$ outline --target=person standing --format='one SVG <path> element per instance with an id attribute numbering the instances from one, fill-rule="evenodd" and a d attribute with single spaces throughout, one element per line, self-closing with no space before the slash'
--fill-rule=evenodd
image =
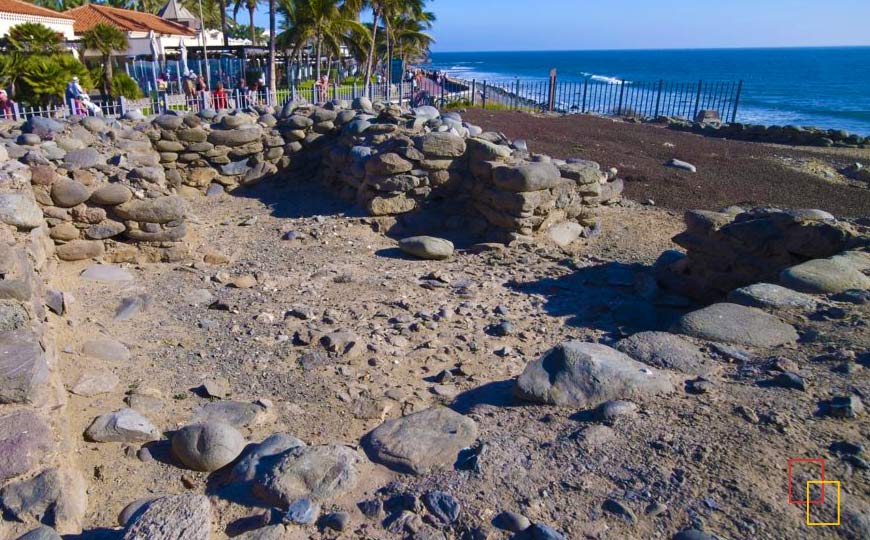
<path id="1" fill-rule="evenodd" d="M 0 88 L 0 117 L 5 119 L 9 119 L 14 116 L 13 105 L 12 101 L 8 97 L 6 90 Z"/>
<path id="2" fill-rule="evenodd" d="M 65 98 L 71 109 L 72 115 L 78 115 L 83 112 L 80 103 L 81 96 L 85 93 L 80 85 L 78 77 L 73 77 L 71 81 L 67 85 L 65 93 Z"/>
<path id="3" fill-rule="evenodd" d="M 215 90 L 212 94 L 212 100 L 213 106 L 216 110 L 227 109 L 228 107 L 228 98 L 222 82 L 219 82 L 216 86 Z"/>

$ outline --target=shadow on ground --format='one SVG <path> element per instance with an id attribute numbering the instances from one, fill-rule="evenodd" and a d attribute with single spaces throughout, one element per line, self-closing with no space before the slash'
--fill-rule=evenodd
<path id="1" fill-rule="evenodd" d="M 270 208 L 273 216 L 281 218 L 302 218 L 320 216 L 333 216 L 342 215 L 348 217 L 366 217 L 364 209 L 358 205 L 346 202 L 330 191 L 322 184 L 315 180 L 308 180 L 304 181 L 274 177 L 251 186 L 241 187 L 231 192 L 231 196 L 253 199 L 257 199 Z"/>
<path id="2" fill-rule="evenodd" d="M 508 287 L 521 293 L 543 297 L 545 312 L 555 317 L 567 317 L 566 324 L 574 327 L 599 329 L 617 338 L 643 331 L 667 330 L 678 317 L 690 310 L 692 306 L 684 298 L 671 295 L 659 289 L 653 276 L 651 267 L 638 264 L 609 263 L 579 268 L 568 274 L 556 277 L 548 277 L 529 282 L 512 281 L 508 283 Z"/>

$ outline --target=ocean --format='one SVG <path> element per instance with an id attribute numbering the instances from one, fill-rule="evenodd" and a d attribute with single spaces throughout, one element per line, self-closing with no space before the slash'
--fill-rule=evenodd
<path id="1" fill-rule="evenodd" d="M 737 118 L 738 122 L 774 125 L 797 125 L 841 129 L 870 136 L 870 47 L 837 47 L 830 48 L 659 50 L 592 51 L 464 52 L 435 52 L 431 54 L 431 68 L 444 71 L 454 77 L 491 81 L 547 79 L 551 68 L 556 68 L 559 81 L 580 81 L 587 78 L 600 84 L 618 83 L 625 80 L 627 84 L 661 80 L 678 82 L 717 81 L 745 81 Z"/>

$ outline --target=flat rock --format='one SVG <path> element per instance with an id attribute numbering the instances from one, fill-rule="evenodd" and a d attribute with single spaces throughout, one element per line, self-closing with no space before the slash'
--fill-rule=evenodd
<path id="1" fill-rule="evenodd" d="M 655 370 L 614 349 L 600 344 L 571 341 L 560 344 L 529 365 L 517 381 L 515 393 L 520 399 L 547 404 L 584 408 L 592 408 L 605 401 L 639 398 L 669 393 L 675 390 L 669 373 Z"/>
<path id="2" fill-rule="evenodd" d="M 102 256 L 105 252 L 105 247 L 102 241 L 80 240 L 75 240 L 56 247 L 56 254 L 59 259 L 66 261 L 76 261 L 97 258 Z"/>
<path id="3" fill-rule="evenodd" d="M 144 200 L 133 200 L 115 207 L 114 210 L 121 219 L 142 222 L 164 224 L 177 221 L 183 221 L 187 213 L 187 206 L 183 198 L 176 196 L 167 196 Z"/>
<path id="4" fill-rule="evenodd" d="M 846 259 L 835 257 L 827 259 L 814 259 L 793 267 L 783 270 L 780 276 L 780 282 L 785 286 L 801 292 L 816 294 L 838 293 L 852 289 L 870 289 L 870 277 L 865 275 Z"/>
<path id="5" fill-rule="evenodd" d="M 123 540 L 209 540 L 211 528 L 211 506 L 207 496 L 193 494 L 185 494 L 163 497 L 150 502 L 145 510 L 138 515 L 128 526 L 123 535 Z"/>
<path id="6" fill-rule="evenodd" d="M 477 438 L 478 432 L 476 423 L 471 419 L 444 407 L 435 407 L 397 419 L 387 421 L 376 428 L 364 439 L 363 444 L 371 459 L 399 471 L 421 475 L 443 469 L 450 469 L 455 462 L 460 451 L 472 445 Z"/>
<path id="7" fill-rule="evenodd" d="M 85 435 L 88 440 L 95 442 L 148 442 L 159 440 L 160 432 L 149 420 L 133 409 L 127 408 L 98 416 L 86 430 Z"/>
<path id="8" fill-rule="evenodd" d="M 267 459 L 291 449 L 304 446 L 304 442 L 292 435 L 281 433 L 277 433 L 268 437 L 260 443 L 249 446 L 232 470 L 232 481 L 245 483 L 250 482 L 259 476 L 265 474 L 265 470 L 271 467 L 274 460 Z"/>
<path id="9" fill-rule="evenodd" d="M 462 137 L 448 132 L 442 133 L 432 132 L 419 137 L 415 141 L 417 148 L 427 156 L 438 158 L 455 158 L 463 156 L 466 150 L 466 145 L 465 141 Z"/>
<path id="10" fill-rule="evenodd" d="M 87 341 L 82 346 L 81 353 L 86 356 L 110 362 L 125 362 L 129 360 L 131 356 L 129 349 L 123 344 L 118 341 L 107 338 L 101 338 Z"/>
<path id="11" fill-rule="evenodd" d="M 654 367 L 673 370 L 694 375 L 705 375 L 716 370 L 717 365 L 706 355 L 702 353 L 699 347 L 677 335 L 665 332 L 650 332 L 637 333 L 618 342 L 614 348 L 624 353 L 635 360 Z"/>
<path id="12" fill-rule="evenodd" d="M 49 374 L 44 352 L 36 335 L 27 330 L 19 330 L 0 333 L 0 404 L 17 403 L 30 403 L 34 401 L 38 392 L 46 382 Z"/>
<path id="13" fill-rule="evenodd" d="M 101 205 L 114 206 L 128 202 L 132 197 L 132 191 L 126 186 L 119 184 L 107 184 L 95 190 L 90 197 L 90 201 Z"/>
<path id="14" fill-rule="evenodd" d="M 64 166 L 69 170 L 93 168 L 99 164 L 106 164 L 105 156 L 101 156 L 97 150 L 93 148 L 88 147 L 68 151 L 65 156 L 63 162 Z"/>
<path id="15" fill-rule="evenodd" d="M 264 411 L 262 407 L 254 403 L 250 403 L 234 401 L 218 401 L 205 404 L 194 410 L 192 421 L 193 423 L 220 422 L 239 428 L 256 424 L 260 417 Z"/>
<path id="16" fill-rule="evenodd" d="M 229 425 L 221 422 L 212 421 L 208 422 L 189 425 L 179 430 L 173 435 L 171 444 L 173 454 L 185 465 L 193 470 L 209 472 L 217 470 L 229 464 L 239 456 L 245 447 L 245 439 L 236 429 Z"/>
<path id="17" fill-rule="evenodd" d="M 758 348 L 766 348 L 795 342 L 798 336 L 794 327 L 759 309 L 730 303 L 719 303 L 684 315 L 672 326 L 672 332 L 708 340 Z"/>
<path id="18" fill-rule="evenodd" d="M 804 310 L 814 310 L 819 302 L 811 296 L 776 284 L 758 283 L 730 291 L 727 297 L 728 302 L 753 307 L 772 310 L 793 308 Z"/>
<path id="19" fill-rule="evenodd" d="M 48 427 L 42 419 L 31 411 L 21 411 L 0 417 L 0 483 L 27 472 L 39 463 L 53 447 L 52 435 Z"/>
<path id="20" fill-rule="evenodd" d="M 62 540 L 61 536 L 51 527 L 42 526 L 28 532 L 23 535 L 18 537 L 17 540 Z"/>
<path id="21" fill-rule="evenodd" d="M 89 368 L 82 373 L 70 390 L 73 394 L 86 397 L 90 397 L 101 394 L 109 393 L 115 390 L 120 382 L 119 378 L 111 371 L 107 369 L 99 369 Z"/>
<path id="22" fill-rule="evenodd" d="M 280 524 L 275 525 L 271 525 L 246 532 L 238 536 L 232 537 L 236 540 L 304 540 L 308 538 L 301 529 L 295 528 L 288 528 Z"/>
<path id="23" fill-rule="evenodd" d="M 337 445 L 296 447 L 270 458 L 271 466 L 266 469 L 263 475 L 254 479 L 253 492 L 258 498 L 272 505 L 286 507 L 292 502 L 305 497 L 318 501 L 331 499 L 354 488 L 358 479 L 357 465 L 361 462 L 361 456 L 355 451 L 345 446 Z"/>
<path id="24" fill-rule="evenodd" d="M 442 260 L 450 258 L 453 255 L 454 247 L 453 243 L 447 240 L 430 236 L 416 236 L 412 237 L 404 238 L 399 241 L 399 248 L 404 252 L 419 258 L 433 260 Z"/>

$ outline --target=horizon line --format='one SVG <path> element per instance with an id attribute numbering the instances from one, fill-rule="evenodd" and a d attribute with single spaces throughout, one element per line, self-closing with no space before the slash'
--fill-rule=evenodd
<path id="1" fill-rule="evenodd" d="M 648 48 L 616 48 L 610 49 L 606 48 L 596 49 L 505 49 L 483 50 L 434 50 L 430 53 L 514 53 L 537 52 L 610 52 L 642 52 L 647 51 L 651 52 L 666 51 L 700 51 L 723 50 L 784 50 L 807 49 L 835 49 L 858 48 L 870 48 L 870 43 L 861 45 L 809 45 L 787 46 L 755 46 L 735 47 L 729 46 L 715 47 L 670 47 Z"/>

